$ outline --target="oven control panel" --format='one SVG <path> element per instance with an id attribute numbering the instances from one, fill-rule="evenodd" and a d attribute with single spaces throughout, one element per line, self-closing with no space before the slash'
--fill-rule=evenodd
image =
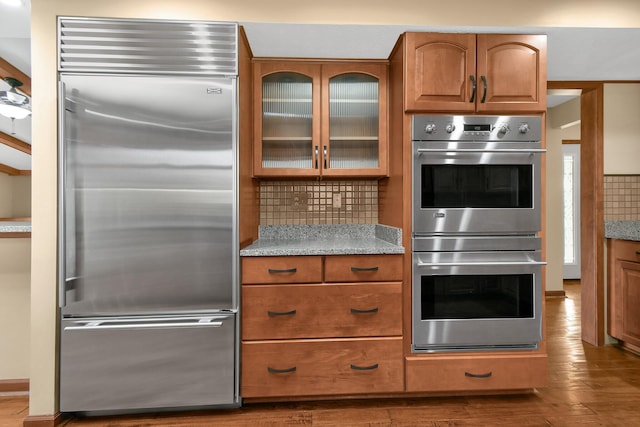
<path id="1" fill-rule="evenodd" d="M 538 116 L 451 116 L 413 115 L 412 140 L 417 141 L 449 141 L 453 140 L 464 141 L 517 141 L 528 142 L 541 140 L 542 130 L 542 119 Z"/>

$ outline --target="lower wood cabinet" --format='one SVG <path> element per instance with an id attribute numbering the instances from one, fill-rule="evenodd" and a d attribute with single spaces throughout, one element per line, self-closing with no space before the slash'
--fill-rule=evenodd
<path id="1" fill-rule="evenodd" d="M 622 344 L 635 352 L 640 353 L 640 302 L 640 242 L 614 239 L 607 240 L 608 254 L 608 334 L 622 341 Z"/>
<path id="2" fill-rule="evenodd" d="M 547 381 L 547 356 L 543 354 L 505 355 L 491 355 L 483 356 L 476 353 L 467 355 L 425 356 L 411 356 L 406 358 L 406 388 L 408 392 L 470 391 L 495 390 L 521 390 L 545 386 Z"/>
<path id="3" fill-rule="evenodd" d="M 241 394 L 243 398 L 287 398 L 298 399 L 302 397 L 365 394 L 396 393 L 404 391 L 404 363 L 402 330 L 402 255 L 351 255 L 271 257 L 246 257 L 242 259 L 241 343 Z"/>
<path id="4" fill-rule="evenodd" d="M 322 284 L 262 285 L 247 286 L 243 288 L 242 309 L 242 340 L 250 340 L 345 337 L 390 336 L 402 334 L 402 291 L 400 282 L 388 283 Z"/>
<path id="5" fill-rule="evenodd" d="M 241 395 L 245 398 L 260 397 L 311 396 L 357 394 L 390 393 L 404 391 L 404 379 L 402 337 L 361 339 L 308 340 L 260 341 L 242 343 Z"/>

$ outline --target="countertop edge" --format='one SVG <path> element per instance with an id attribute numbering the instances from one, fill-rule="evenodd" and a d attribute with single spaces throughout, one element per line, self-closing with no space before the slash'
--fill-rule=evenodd
<path id="1" fill-rule="evenodd" d="M 402 246 L 402 229 L 379 224 L 349 225 L 340 225 L 298 226 L 283 225 L 281 234 L 277 233 L 278 226 L 262 226 L 261 231 L 268 231 L 260 234 L 258 239 L 248 246 L 240 250 L 240 257 L 279 256 L 334 255 L 371 255 L 404 254 L 406 249 Z"/>
<path id="2" fill-rule="evenodd" d="M 604 237 L 608 239 L 615 239 L 635 241 L 640 241 L 640 220 L 616 220 L 614 221 L 605 221 L 605 230 Z"/>

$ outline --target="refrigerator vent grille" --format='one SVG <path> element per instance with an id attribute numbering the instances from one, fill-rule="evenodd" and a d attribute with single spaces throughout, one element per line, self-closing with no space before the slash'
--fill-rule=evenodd
<path id="1" fill-rule="evenodd" d="M 236 23 L 193 21 L 138 20 L 126 19 L 105 19 L 62 17 L 58 19 L 58 70 L 73 72 L 182 74 L 228 76 L 237 74 L 237 51 L 238 27 Z"/>

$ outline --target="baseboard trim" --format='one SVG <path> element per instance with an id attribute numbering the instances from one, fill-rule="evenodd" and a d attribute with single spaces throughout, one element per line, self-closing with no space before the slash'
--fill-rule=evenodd
<path id="1" fill-rule="evenodd" d="M 58 413 L 54 415 L 36 416 L 27 416 L 24 420 L 23 427 L 56 427 L 62 424 L 63 420 L 62 414 Z"/>
<path id="2" fill-rule="evenodd" d="M 563 290 L 559 290 L 555 291 L 546 291 L 545 293 L 545 297 L 550 298 L 566 298 L 566 292 Z"/>
<path id="3" fill-rule="evenodd" d="M 29 379 L 11 379 L 7 380 L 0 380 L 0 392 L 22 392 L 29 391 Z"/>

